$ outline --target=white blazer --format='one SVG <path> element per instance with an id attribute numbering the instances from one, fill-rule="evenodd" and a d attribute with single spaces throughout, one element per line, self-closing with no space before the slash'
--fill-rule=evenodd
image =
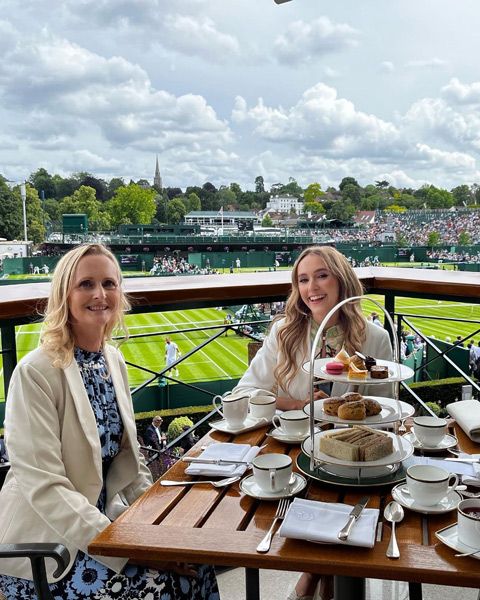
<path id="1" fill-rule="evenodd" d="M 276 390 L 277 383 L 274 374 L 279 355 L 278 341 L 277 337 L 279 329 L 284 324 L 284 318 L 273 323 L 270 333 L 265 339 L 261 348 L 257 353 L 247 370 L 236 386 L 235 391 L 250 393 L 256 390 L 276 391 L 276 396 L 285 396 L 297 400 L 305 400 L 310 393 L 310 379 L 308 374 L 300 366 L 310 359 L 310 349 L 306 352 L 297 352 L 297 364 L 300 368 L 287 390 L 280 389 Z M 386 330 L 367 321 L 366 326 L 366 339 L 359 351 L 366 355 L 372 356 L 379 359 L 392 360 L 392 350 L 389 336 Z M 359 392 L 365 395 L 392 397 L 393 391 L 392 384 L 385 384 L 363 385 L 359 384 Z M 352 389 L 354 384 L 333 383 L 331 396 L 338 396 Z M 307 330 L 308 339 L 310 339 L 310 326 Z"/>
<path id="2" fill-rule="evenodd" d="M 102 467 L 101 450 L 95 417 L 78 366 L 74 360 L 66 369 L 52 367 L 50 356 L 39 347 L 22 359 L 17 366 L 11 379 L 6 408 L 5 431 L 11 466 L 0 494 L 0 543 L 55 542 L 65 544 L 71 555 L 69 570 L 73 564 L 78 550 L 88 553 L 88 543 L 112 521 L 96 508 L 102 485 Z M 111 375 L 124 428 L 120 451 L 111 464 L 106 481 L 107 499 L 107 514 L 119 513 L 119 492 L 129 505 L 151 485 L 151 477 L 138 448 L 134 415 L 124 360 L 120 352 L 111 346 L 106 346 L 104 352 L 109 371 Z M 0 559 L 0 573 L 32 580 L 29 559 Z M 95 556 L 97 560 L 118 573 L 128 560 L 122 558 Z M 47 573 L 49 582 L 53 582 L 54 560 L 47 559 Z"/>

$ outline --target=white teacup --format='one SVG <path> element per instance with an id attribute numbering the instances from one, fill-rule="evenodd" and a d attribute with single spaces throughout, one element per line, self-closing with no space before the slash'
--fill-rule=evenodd
<path id="1" fill-rule="evenodd" d="M 420 416 L 413 419 L 413 429 L 415 436 L 420 443 L 428 447 L 436 447 L 443 439 L 447 432 L 447 420 L 445 419 L 432 416 Z"/>
<path id="2" fill-rule="evenodd" d="M 275 414 L 276 408 L 276 397 L 268 392 L 260 392 L 250 397 L 249 403 L 250 415 L 254 418 L 264 418 L 268 420 L 271 420 Z"/>
<path id="3" fill-rule="evenodd" d="M 278 492 L 283 490 L 288 486 L 292 472 L 292 460 L 290 456 L 282 454 L 269 453 L 260 455 L 254 458 L 253 463 L 253 474 L 255 482 L 264 492 Z"/>
<path id="4" fill-rule="evenodd" d="M 458 519 L 457 532 L 459 541 L 472 548 L 476 548 L 480 549 L 480 499 L 465 499 L 458 504 L 457 511 Z"/>
<path id="5" fill-rule="evenodd" d="M 447 494 L 455 489 L 459 482 L 459 476 L 451 473 L 441 468 L 430 465 L 419 465 L 411 465 L 407 470 L 406 480 L 408 489 L 413 499 L 420 504 L 424 506 L 433 506 L 439 503 Z M 449 484 L 453 481 L 452 485 Z"/>
<path id="6" fill-rule="evenodd" d="M 244 423 L 248 415 L 249 399 L 249 395 L 240 393 L 236 394 L 232 394 L 232 392 L 228 392 L 222 396 L 215 396 L 213 399 L 213 403 L 214 407 L 225 420 L 230 428 L 240 428 Z M 221 408 L 217 405 L 221 402 Z"/>
<path id="7" fill-rule="evenodd" d="M 278 415 L 276 415 L 272 418 L 272 422 L 283 434 L 291 436 L 299 436 L 308 434 L 309 426 L 309 416 L 302 410 L 292 410 L 290 411 L 286 411 Z"/>

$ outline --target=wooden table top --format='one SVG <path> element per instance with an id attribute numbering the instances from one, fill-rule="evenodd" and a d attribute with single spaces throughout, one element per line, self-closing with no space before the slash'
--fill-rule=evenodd
<path id="1" fill-rule="evenodd" d="M 88 548 L 91 553 L 153 560 L 203 563 L 226 566 L 274 569 L 386 579 L 480 588 L 480 563 L 474 558 L 454 558 L 454 551 L 438 541 L 434 532 L 456 521 L 456 511 L 438 515 L 425 515 L 405 510 L 405 519 L 396 527 L 401 556 L 398 560 L 388 559 L 385 555 L 390 535 L 390 525 L 384 521 L 382 539 L 371 549 L 346 546 L 323 545 L 275 536 L 268 554 L 257 554 L 256 547 L 271 524 L 278 503 L 259 500 L 241 493 L 238 482 L 226 488 L 216 489 L 209 485 L 163 487 L 157 482 L 122 515 L 94 539 Z M 383 508 L 391 499 L 390 491 L 392 486 L 351 488 L 333 486 L 309 478 L 307 487 L 301 495 L 309 499 L 354 504 L 367 492 L 370 496 L 369 507 L 379 507 L 382 521 Z M 289 446 L 267 436 L 267 427 L 235 436 L 212 430 L 188 454 L 199 455 L 201 446 L 217 442 L 234 441 L 238 443 L 269 444 L 262 452 L 288 453 L 295 459 L 300 450 L 298 446 Z M 458 446 L 468 453 L 480 452 L 479 448 L 457 427 Z M 163 478 L 182 480 L 189 477 L 184 474 L 186 464 L 179 460 Z"/>

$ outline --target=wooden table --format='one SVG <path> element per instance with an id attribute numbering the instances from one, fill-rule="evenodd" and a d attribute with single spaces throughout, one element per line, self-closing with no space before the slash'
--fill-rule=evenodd
<path id="1" fill-rule="evenodd" d="M 120 517 L 93 540 L 88 549 L 94 554 L 132 557 L 136 559 L 164 560 L 247 568 L 247 600 L 258 600 L 258 568 L 335 575 L 335 596 L 364 598 L 365 578 L 371 578 L 480 588 L 480 563 L 474 558 L 454 558 L 454 552 L 436 539 L 434 532 L 456 521 L 455 511 L 440 515 L 423 515 L 406 510 L 405 518 L 396 529 L 401 555 L 400 560 L 389 559 L 385 556 L 390 534 L 390 525 L 384 522 L 382 539 L 371 549 L 345 546 L 323 545 L 275 536 L 268 554 L 257 554 L 256 548 L 272 521 L 278 502 L 261 501 L 242 494 L 237 483 L 227 488 L 217 489 L 209 485 L 199 485 L 188 487 L 162 487 L 157 482 Z M 384 506 L 391 500 L 390 487 L 352 488 L 336 487 L 310 479 L 303 496 L 309 499 L 354 504 L 367 491 L 371 498 L 368 506 L 379 508 L 382 514 Z M 266 436 L 267 427 L 233 437 L 215 430 L 206 435 L 188 454 L 200 454 L 200 446 L 218 442 L 234 441 L 240 443 L 269 444 L 262 452 L 289 453 L 294 459 L 299 451 L 299 446 L 289 446 Z M 471 453 L 480 451 L 480 447 L 472 442 L 458 428 L 457 433 L 460 449 Z M 164 477 L 170 479 L 184 479 L 185 463 L 177 462 Z M 411 598 L 421 590 L 419 585 L 411 587 Z"/>

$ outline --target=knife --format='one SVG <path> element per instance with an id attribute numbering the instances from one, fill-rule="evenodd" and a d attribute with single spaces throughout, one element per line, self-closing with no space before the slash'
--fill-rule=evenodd
<path id="1" fill-rule="evenodd" d="M 188 456 L 181 459 L 183 462 L 190 463 L 201 463 L 205 464 L 226 465 L 250 465 L 251 461 L 230 460 L 222 459 L 209 458 L 193 457 L 188 457 Z"/>
<path id="2" fill-rule="evenodd" d="M 458 462 L 468 463 L 473 464 L 480 463 L 480 459 L 478 458 L 472 458 L 464 457 L 466 458 L 457 457 L 455 458 L 444 458 L 443 460 L 447 461 Z"/>
<path id="3" fill-rule="evenodd" d="M 348 520 L 344 527 L 340 530 L 337 536 L 340 541 L 346 541 L 353 525 L 358 518 L 370 499 L 368 496 L 363 496 L 359 501 L 353 508 L 349 515 Z"/>

